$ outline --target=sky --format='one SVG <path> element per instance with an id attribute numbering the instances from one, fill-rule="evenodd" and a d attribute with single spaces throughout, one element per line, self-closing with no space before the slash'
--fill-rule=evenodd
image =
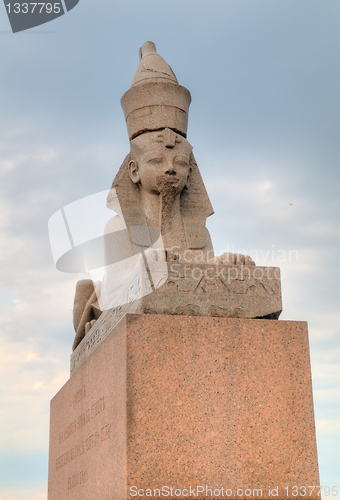
<path id="1" fill-rule="evenodd" d="M 0 49 L 1 65 L 0 88 L 0 205 L 0 500 L 47 500 L 49 401 L 69 378 L 69 358 L 73 340 L 72 311 L 75 282 L 84 276 L 61 273 L 54 268 L 47 230 L 48 219 L 60 208 L 81 198 L 108 189 L 129 148 L 128 139 L 120 98 L 130 85 L 138 64 L 138 50 L 144 41 L 151 40 L 174 71 L 180 83 L 191 91 L 188 136 L 215 212 L 207 221 L 216 252 L 239 251 L 252 255 L 257 264 L 282 267 L 283 312 L 280 319 L 308 321 L 315 414 L 321 485 L 340 486 L 340 348 L 339 273 L 340 101 L 340 5 L 338 1 L 304 0 L 125 0 L 81 0 L 69 13 L 43 25 L 13 35 L 4 7 L 0 7 Z"/>

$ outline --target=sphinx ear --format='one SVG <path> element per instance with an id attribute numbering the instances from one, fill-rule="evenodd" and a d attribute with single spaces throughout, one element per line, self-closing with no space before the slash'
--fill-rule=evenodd
<path id="1" fill-rule="evenodd" d="M 189 168 L 189 171 L 186 183 L 185 182 L 185 186 L 188 190 L 189 189 L 190 183 L 191 168 Z"/>
<path id="2" fill-rule="evenodd" d="M 135 160 L 131 160 L 128 165 L 128 169 L 129 175 L 131 180 L 136 184 L 141 181 L 140 180 L 139 169 L 138 164 Z"/>
<path id="3" fill-rule="evenodd" d="M 192 172 L 192 167 L 190 166 L 188 170 L 188 174 L 186 182 L 185 187 L 188 189 L 190 185 L 190 179 Z"/>

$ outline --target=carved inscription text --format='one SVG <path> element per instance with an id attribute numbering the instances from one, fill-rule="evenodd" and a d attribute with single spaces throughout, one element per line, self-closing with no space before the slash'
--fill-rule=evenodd
<path id="1" fill-rule="evenodd" d="M 70 462 L 77 458 L 98 445 L 103 442 L 110 438 L 111 434 L 111 424 L 108 424 L 98 431 L 97 431 L 81 442 L 56 459 L 56 471 Z"/>
<path id="2" fill-rule="evenodd" d="M 87 482 L 89 478 L 88 469 L 79 472 L 68 478 L 67 483 L 67 491 Z"/>
<path id="3" fill-rule="evenodd" d="M 81 389 L 76 392 L 74 397 L 73 402 L 74 406 L 76 406 L 86 395 L 86 391 L 85 384 Z"/>
<path id="4" fill-rule="evenodd" d="M 70 424 L 64 429 L 60 432 L 59 437 L 59 444 L 61 443 L 70 436 L 87 423 L 94 418 L 105 409 L 105 405 L 104 396 L 102 398 L 80 415 Z"/>

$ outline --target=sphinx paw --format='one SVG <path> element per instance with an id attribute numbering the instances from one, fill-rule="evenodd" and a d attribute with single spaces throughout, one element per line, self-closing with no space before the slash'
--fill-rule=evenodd
<path id="1" fill-rule="evenodd" d="M 217 264 L 222 265 L 247 265 L 254 266 L 256 265 L 252 258 L 249 256 L 237 253 L 233 253 L 227 252 L 219 256 L 213 258 L 210 262 L 212 261 Z"/>

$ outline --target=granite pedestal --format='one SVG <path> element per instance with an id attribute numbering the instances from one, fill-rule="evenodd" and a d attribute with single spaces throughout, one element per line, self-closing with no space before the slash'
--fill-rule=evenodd
<path id="1" fill-rule="evenodd" d="M 88 355 L 83 357 L 69 380 L 51 401 L 49 484 L 48 500 L 121 500 L 131 498 L 298 498 L 292 488 L 319 484 L 307 326 L 305 322 L 252 319 L 135 314 L 127 314 Z M 309 498 L 317 498 L 317 488 Z"/>

